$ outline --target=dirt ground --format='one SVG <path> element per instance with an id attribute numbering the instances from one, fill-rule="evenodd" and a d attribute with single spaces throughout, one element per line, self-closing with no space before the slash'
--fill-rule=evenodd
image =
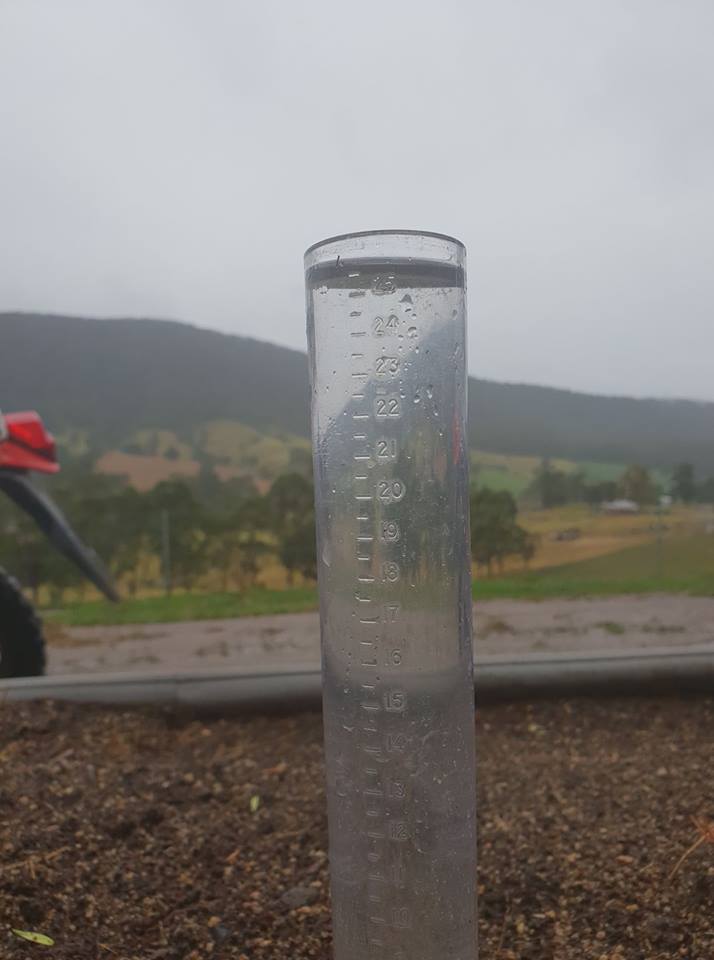
<path id="1" fill-rule="evenodd" d="M 159 672 L 228 667 L 250 670 L 292 666 L 319 666 L 319 625 L 317 613 L 298 614 L 170 624 L 52 629 L 47 671 L 52 674 L 126 671 Z M 475 608 L 475 644 L 477 654 L 507 654 L 578 651 L 708 644 L 714 642 L 714 599 L 672 595 L 567 600 L 522 601 L 506 600 L 480 602 Z"/>
<path id="2" fill-rule="evenodd" d="M 55 960 L 327 960 L 331 953 L 320 717 L 309 714 L 269 719 L 202 719 L 158 710 L 130 712 L 44 703 L 0 706 L 0 956 L 5 960 L 42 955 Z M 478 712 L 480 960 L 710 960 L 714 955 L 714 846 L 703 844 L 669 880 L 669 874 L 697 836 L 691 816 L 714 817 L 711 764 L 714 700 L 641 699 L 490 706 Z M 52 949 L 19 940 L 11 928 L 42 932 L 56 940 Z"/>

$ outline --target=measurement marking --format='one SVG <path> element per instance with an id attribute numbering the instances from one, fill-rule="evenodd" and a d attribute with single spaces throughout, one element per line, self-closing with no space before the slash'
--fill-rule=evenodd
<path id="1" fill-rule="evenodd" d="M 356 393 L 352 395 L 352 398 L 356 400 L 364 399 L 365 395 L 364 393 Z"/>
<path id="2" fill-rule="evenodd" d="M 377 686 L 374 684 L 363 683 L 362 682 L 361 687 L 366 690 L 374 690 Z"/>
<path id="3" fill-rule="evenodd" d="M 370 788 L 364 790 L 363 793 L 368 796 L 383 797 L 384 795 L 383 791 L 378 788 Z"/>
<path id="4" fill-rule="evenodd" d="M 368 414 L 353 414 L 352 416 L 353 420 L 360 420 L 369 419 L 370 415 Z"/>
<path id="5" fill-rule="evenodd" d="M 363 583 L 371 583 L 375 582 L 375 578 L 373 577 L 358 577 L 358 582 Z M 370 622 L 379 622 L 375 620 Z"/>
<path id="6" fill-rule="evenodd" d="M 363 358 L 365 354 L 361 353 L 354 352 L 351 354 L 351 358 L 354 359 Z"/>
<path id="7" fill-rule="evenodd" d="M 367 897 L 369 901 L 375 903 L 381 903 L 382 899 L 379 895 L 375 894 L 371 894 Z M 372 879 L 371 877 L 368 879 Z"/>
<path id="8" fill-rule="evenodd" d="M 362 660 L 360 664 L 364 667 L 376 667 L 378 663 L 377 659 L 372 660 Z"/>
<path id="9" fill-rule="evenodd" d="M 365 562 L 369 562 L 373 561 L 371 556 L 367 556 L 357 555 L 356 559 L 359 561 Z"/>
<path id="10" fill-rule="evenodd" d="M 355 594 L 355 598 L 358 602 L 365 603 L 373 603 L 375 599 L 367 597 L 363 597 L 357 594 Z"/>
<path id="11" fill-rule="evenodd" d="M 362 624 L 376 624 L 380 622 L 380 617 L 375 617 L 373 618 L 362 618 L 358 621 Z"/>
<path id="12" fill-rule="evenodd" d="M 363 768 L 363 773 L 367 775 L 377 776 L 379 773 L 378 769 L 374 767 Z"/>
<path id="13" fill-rule="evenodd" d="M 359 536 L 356 538 L 357 542 L 372 542 L 374 541 L 374 537 L 372 536 Z"/>
<path id="14" fill-rule="evenodd" d="M 385 839 L 385 835 L 384 832 L 378 831 L 367 831 L 367 835 L 369 839 L 374 839 L 378 840 Z"/>
<path id="15" fill-rule="evenodd" d="M 355 500 L 360 501 L 370 501 L 373 499 L 372 495 L 355 495 Z M 360 517 L 357 519 L 364 520 L 368 520 L 371 518 L 365 517 Z"/>
<path id="16" fill-rule="evenodd" d="M 359 515 L 355 518 L 359 521 L 371 521 L 371 517 L 363 515 Z"/>
<path id="17" fill-rule="evenodd" d="M 380 815 L 381 811 L 372 810 L 368 810 L 366 813 L 367 816 L 373 818 L 378 818 Z"/>
<path id="18" fill-rule="evenodd" d="M 353 435 L 353 439 L 358 440 L 366 440 L 367 436 L 363 434 L 358 434 L 360 435 Z"/>
<path id="19" fill-rule="evenodd" d="M 354 455 L 353 459 L 356 461 L 367 461 L 371 459 L 370 455 Z"/>
<path id="20" fill-rule="evenodd" d="M 358 481 L 367 480 L 369 479 L 367 475 L 354 475 L 354 480 Z"/>
<path id="21" fill-rule="evenodd" d="M 383 918 L 374 916 L 370 916 L 369 918 L 370 922 L 374 922 L 373 923 L 382 925 L 386 924 L 386 920 Z"/>
<path id="22" fill-rule="evenodd" d="M 353 337 L 357 337 L 366 336 L 367 331 L 354 331 L 349 334 Z"/>
<path id="23" fill-rule="evenodd" d="M 368 373 L 364 372 L 356 372 L 351 374 L 352 378 L 358 379 L 365 380 L 369 377 Z"/>
<path id="24" fill-rule="evenodd" d="M 368 646 L 372 646 L 376 643 L 375 642 L 374 640 L 364 640 L 364 639 L 359 641 L 361 646 L 362 645 Z"/>

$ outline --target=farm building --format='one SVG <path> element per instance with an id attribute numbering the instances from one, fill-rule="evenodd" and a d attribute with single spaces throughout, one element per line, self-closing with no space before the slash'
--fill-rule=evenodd
<path id="1" fill-rule="evenodd" d="M 602 511 L 609 514 L 618 514 L 629 515 L 639 513 L 640 509 L 639 504 L 632 500 L 626 499 L 616 499 L 611 501 L 607 501 L 602 504 Z"/>

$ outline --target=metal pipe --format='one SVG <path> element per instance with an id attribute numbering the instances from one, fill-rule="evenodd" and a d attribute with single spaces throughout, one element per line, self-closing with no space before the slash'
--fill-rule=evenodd
<path id="1" fill-rule="evenodd" d="M 558 697 L 662 694 L 673 695 L 714 693 L 714 645 L 685 648 L 659 648 L 624 653 L 528 655 L 516 659 L 494 656 L 476 657 L 475 678 L 476 697 L 479 703 Z M 42 699 L 108 704 L 116 706 L 155 705 L 183 706 L 204 710 L 246 712 L 283 712 L 307 709 L 318 710 L 321 705 L 321 678 L 319 670 L 289 669 L 284 671 L 255 673 L 216 671 L 167 674 L 118 673 L 114 674 L 53 676 L 0 680 L 0 703 Z"/>

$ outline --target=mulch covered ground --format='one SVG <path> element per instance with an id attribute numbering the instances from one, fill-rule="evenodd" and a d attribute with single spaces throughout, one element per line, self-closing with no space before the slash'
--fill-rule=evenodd
<path id="1" fill-rule="evenodd" d="M 195 719 L 166 712 L 122 712 L 53 704 L 0 706 L 0 958 L 43 956 L 50 960 L 234 958 L 288 960 L 331 955 L 320 717 L 310 714 L 277 719 Z M 698 835 L 691 817 L 714 818 L 711 748 L 714 743 L 714 700 L 583 701 L 487 707 L 479 712 L 480 926 L 482 960 L 654 960 L 714 958 L 714 846 L 704 842 L 669 880 L 668 875 Z M 18 940 L 10 928 L 40 931 L 56 939 L 53 948 Z"/>

